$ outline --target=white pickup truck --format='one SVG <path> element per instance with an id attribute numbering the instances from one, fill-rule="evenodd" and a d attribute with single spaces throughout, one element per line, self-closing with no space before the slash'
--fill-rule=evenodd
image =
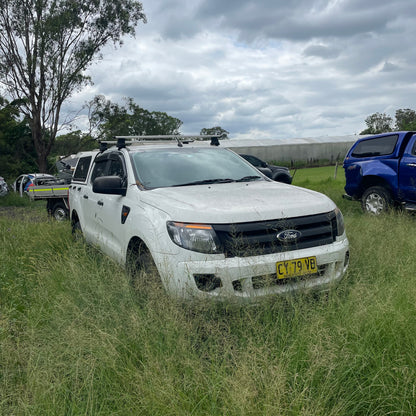
<path id="1" fill-rule="evenodd" d="M 270 180 L 234 152 L 217 146 L 219 141 L 214 138 L 211 144 L 180 136 L 174 141 L 148 141 L 138 137 L 126 144 L 126 137 L 119 137 L 116 145 L 104 150 L 86 153 L 80 156 L 69 190 L 70 218 L 73 232 L 81 232 L 86 241 L 95 245 L 121 264 L 140 270 L 151 264 L 157 267 L 157 276 L 169 294 L 182 298 L 207 298 L 255 301 L 265 296 L 282 294 L 295 290 L 325 290 L 342 278 L 348 266 L 349 258 L 349 245 L 341 212 L 329 198 L 317 192 Z"/>
<path id="2" fill-rule="evenodd" d="M 73 169 L 78 159 L 78 155 L 71 155 L 63 158 L 56 162 L 56 166 L 58 170 L 58 177 L 48 174 L 34 173 L 36 174 L 23 174 L 18 177 L 14 184 L 14 188 L 22 197 L 24 192 L 33 200 L 47 200 L 46 208 L 49 215 L 59 221 L 67 219 L 69 215 L 68 196 L 68 185 L 72 177 Z"/>
<path id="3" fill-rule="evenodd" d="M 28 189 L 27 193 L 30 199 L 35 200 L 47 200 L 47 205 L 46 207 L 49 214 L 54 218 L 59 221 L 63 220 L 68 218 L 69 209 L 68 204 L 68 194 L 69 184 L 59 184 L 36 185 Z"/>

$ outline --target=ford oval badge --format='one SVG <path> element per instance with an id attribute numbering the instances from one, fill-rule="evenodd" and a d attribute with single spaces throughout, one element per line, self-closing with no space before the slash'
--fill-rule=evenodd
<path id="1" fill-rule="evenodd" d="M 277 239 L 282 242 L 285 243 L 292 243 L 297 241 L 301 236 L 302 235 L 300 231 L 294 230 L 286 230 L 279 232 L 277 235 Z"/>

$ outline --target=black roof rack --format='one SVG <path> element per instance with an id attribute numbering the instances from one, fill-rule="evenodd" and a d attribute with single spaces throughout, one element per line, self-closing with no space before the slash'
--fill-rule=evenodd
<path id="1" fill-rule="evenodd" d="M 220 135 L 146 135 L 140 136 L 114 136 L 114 140 L 106 141 L 100 141 L 100 150 L 104 152 L 109 144 L 116 145 L 118 149 L 124 148 L 128 145 L 141 143 L 142 144 L 149 143 L 153 143 L 157 141 L 176 141 L 179 147 L 183 147 L 183 144 L 187 144 L 196 141 L 194 140 L 201 141 L 209 140 L 212 142 L 210 144 L 214 146 L 219 146 L 219 139 L 224 136 Z"/>
<path id="2" fill-rule="evenodd" d="M 107 150 L 108 146 L 107 142 L 104 142 L 100 141 L 99 144 L 100 142 L 99 151 L 101 152 L 105 152 L 103 151 Z"/>

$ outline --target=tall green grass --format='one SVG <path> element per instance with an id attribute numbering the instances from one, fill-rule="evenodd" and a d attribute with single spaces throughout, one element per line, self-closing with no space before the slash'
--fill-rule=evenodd
<path id="1" fill-rule="evenodd" d="M 0 197 L 0 207 L 29 207 L 39 209 L 46 209 L 46 202 L 43 200 L 34 201 L 30 199 L 27 195 L 20 196 L 17 192 L 10 191 L 7 195 Z"/>
<path id="2" fill-rule="evenodd" d="M 0 198 L 0 207 L 20 207 L 24 206 L 24 207 L 28 206 L 32 203 L 31 202 L 27 196 L 21 197 L 18 193 L 11 191 L 6 195 L 1 197 Z"/>
<path id="3" fill-rule="evenodd" d="M 306 178 L 295 176 L 295 182 L 323 191 L 336 200 L 343 210 L 351 246 L 351 261 L 348 273 L 339 286 L 326 295 L 313 296 L 302 294 L 268 300 L 254 308 L 204 303 L 191 305 L 175 301 L 156 289 L 134 292 L 120 267 L 93 249 L 72 241 L 69 224 L 50 221 L 46 215 L 26 216 L 19 218 L 0 217 L 0 415 L 306 415 L 416 415 L 416 330 L 415 217 L 399 213 L 376 217 L 361 215 L 358 204 L 342 200 L 342 179 L 309 174 Z"/>

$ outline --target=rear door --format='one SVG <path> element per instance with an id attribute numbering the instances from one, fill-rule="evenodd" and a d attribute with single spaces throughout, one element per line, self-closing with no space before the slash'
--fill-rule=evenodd
<path id="1" fill-rule="evenodd" d="M 412 202 L 416 202 L 416 135 L 413 135 L 408 144 L 404 152 L 404 154 L 400 162 L 399 179 L 399 186 L 400 190 L 399 194 L 401 198 L 405 201 Z"/>

